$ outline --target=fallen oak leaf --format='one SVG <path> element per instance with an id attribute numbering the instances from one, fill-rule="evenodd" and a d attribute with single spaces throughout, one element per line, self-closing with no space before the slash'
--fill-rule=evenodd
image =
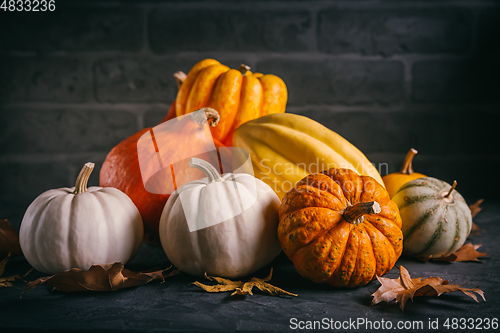
<path id="1" fill-rule="evenodd" d="M 123 263 L 117 262 L 113 264 L 101 265 L 93 265 L 86 271 L 76 268 L 60 272 L 52 276 L 44 277 L 28 283 L 23 291 L 23 295 L 30 290 L 40 285 L 46 285 L 51 286 L 58 290 L 65 292 L 92 291 L 116 291 L 122 289 L 146 284 L 154 280 L 160 280 L 164 282 L 166 277 L 167 278 L 180 273 L 176 270 L 166 273 L 171 267 L 165 269 L 152 272 L 134 272 L 124 268 Z"/>
<path id="2" fill-rule="evenodd" d="M 10 287 L 12 286 L 12 282 L 22 279 L 28 275 L 33 269 L 29 270 L 28 272 L 23 275 L 16 274 L 6 277 L 2 277 L 6 267 L 6 265 L 11 255 L 10 256 L 10 252 L 0 263 L 0 287 Z"/>
<path id="3" fill-rule="evenodd" d="M 9 253 L 13 256 L 16 256 L 22 254 L 19 241 L 19 237 L 10 224 L 7 219 L 3 219 L 5 220 L 0 220 L 0 255 L 5 255 Z"/>
<path id="4" fill-rule="evenodd" d="M 435 260 L 442 261 L 451 261 L 449 262 L 458 261 L 478 261 L 479 263 L 478 257 L 482 257 L 487 255 L 487 253 L 478 252 L 477 249 L 483 245 L 480 244 L 474 245 L 470 243 L 466 243 L 468 244 L 463 245 L 460 249 L 453 253 L 445 257 L 440 258 L 436 258 Z"/>
<path id="5" fill-rule="evenodd" d="M 232 291 L 243 286 L 245 284 L 241 281 L 231 281 L 231 280 L 218 277 L 214 277 L 208 276 L 205 272 L 205 278 L 211 281 L 215 281 L 219 283 L 220 284 L 212 285 L 206 285 L 201 283 L 197 281 L 192 283 L 193 284 L 199 287 L 208 292 L 221 292 Z"/>
<path id="6" fill-rule="evenodd" d="M 469 209 L 471 210 L 472 219 L 473 218 L 483 209 L 480 206 L 484 200 L 485 199 L 479 199 L 473 204 L 469 205 Z M 471 232 L 478 232 L 482 230 L 475 222 L 472 222 L 471 228 Z"/>
<path id="7" fill-rule="evenodd" d="M 294 296 L 299 296 L 296 294 L 291 293 L 267 283 L 272 278 L 273 268 L 271 268 L 270 274 L 266 278 L 262 279 L 254 277 L 244 284 L 242 288 L 237 288 L 230 296 L 239 295 L 246 295 L 248 294 L 253 295 L 252 291 L 253 287 L 256 287 L 263 292 L 267 293 L 273 296 L 285 295 Z"/>
<path id="8" fill-rule="evenodd" d="M 456 291 L 460 291 L 473 299 L 477 302 L 480 302 L 474 293 L 479 294 L 485 301 L 484 292 L 478 288 L 463 288 L 455 284 L 449 284 L 448 280 L 444 280 L 439 277 L 423 278 L 416 278 L 412 279 L 408 271 L 400 264 L 400 276 L 396 279 L 377 277 L 381 285 L 377 291 L 373 293 L 372 306 L 383 301 L 389 303 L 394 300 L 400 305 L 401 310 L 403 310 L 408 299 L 413 301 L 413 297 L 418 296 L 439 296 L 445 293 Z"/>
<path id="9" fill-rule="evenodd" d="M 479 199 L 473 204 L 469 205 L 469 208 L 471 211 L 472 218 L 474 218 L 482 209 L 483 208 L 479 206 L 484 202 L 484 199 Z"/>
<path id="10" fill-rule="evenodd" d="M 215 285 L 206 285 L 201 283 L 197 281 L 191 284 L 193 284 L 197 286 L 208 292 L 219 292 L 234 291 L 230 296 L 239 295 L 253 295 L 252 291 L 253 287 L 256 287 L 262 291 L 269 294 L 273 296 L 285 295 L 294 296 L 298 295 L 286 291 L 280 288 L 274 286 L 266 282 L 270 280 L 272 276 L 273 269 L 271 268 L 270 274 L 266 278 L 262 279 L 254 277 L 247 282 L 237 281 L 231 281 L 231 280 L 218 277 L 213 277 L 205 275 L 206 278 L 211 281 L 215 281 L 219 283 Z"/>

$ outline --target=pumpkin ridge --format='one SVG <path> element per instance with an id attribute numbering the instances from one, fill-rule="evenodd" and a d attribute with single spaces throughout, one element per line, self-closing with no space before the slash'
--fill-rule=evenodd
<path id="1" fill-rule="evenodd" d="M 346 287 L 354 287 L 358 285 L 363 285 L 371 281 L 374 275 L 376 270 L 376 266 L 375 255 L 374 256 L 372 245 L 365 227 L 363 223 L 356 226 L 358 230 L 358 250 L 356 262 L 354 270 Z M 370 252 L 373 260 L 366 261 L 366 257 L 363 257 L 362 253 L 359 252 L 367 250 L 369 256 Z M 368 271 L 366 270 L 372 268 L 373 271 L 369 274 L 365 276 L 363 275 Z M 361 271 L 362 266 L 361 264 L 363 261 L 365 265 L 364 270 L 365 271 Z M 375 262 L 375 267 L 372 267 L 374 262 Z M 370 277 L 367 279 L 368 275 Z M 365 278 L 367 281 L 365 282 Z"/>
<path id="2" fill-rule="evenodd" d="M 442 235 L 441 235 L 444 230 L 444 226 L 443 219 L 439 219 L 438 224 L 438 225 L 431 238 L 424 246 L 423 250 L 420 251 L 420 254 L 425 254 L 431 247 L 435 245 L 437 241 L 441 238 Z M 445 218 L 447 209 L 445 209 L 442 214 Z"/>
<path id="3" fill-rule="evenodd" d="M 356 226 L 352 225 L 351 230 L 344 249 L 339 265 L 332 275 L 332 277 L 326 282 L 334 286 L 348 286 L 352 276 L 356 268 L 356 265 L 351 266 L 353 267 L 351 271 L 345 270 L 345 276 L 349 273 L 349 277 L 345 277 L 343 273 L 338 271 L 343 269 L 344 263 L 348 269 L 350 265 L 345 256 L 347 249 L 350 245 L 351 239 L 356 236 L 356 255 L 355 253 L 356 263 L 359 259 L 359 237 L 355 235 Z"/>
<path id="4" fill-rule="evenodd" d="M 410 230 L 406 233 L 405 238 L 406 239 L 410 239 L 415 231 L 431 217 L 435 214 L 434 213 L 439 209 L 429 209 L 421 216 L 417 223 L 414 224 Z"/>
<path id="5" fill-rule="evenodd" d="M 367 222 L 374 228 L 382 234 L 389 243 L 394 249 L 395 253 L 398 252 L 396 248 L 402 249 L 402 245 L 398 246 L 397 242 L 402 240 L 402 232 L 399 226 L 394 223 L 394 222 L 387 218 L 381 217 L 376 217 L 377 215 L 368 215 L 365 219 L 365 223 Z M 400 239 L 396 239 L 392 240 L 391 234 L 388 233 L 395 230 L 399 231 Z M 389 226 L 387 230 L 379 228 L 384 224 Z M 382 221 L 378 224 L 377 221 Z"/>
<path id="6" fill-rule="evenodd" d="M 416 183 L 418 184 L 408 182 L 399 188 L 397 192 L 395 194 L 399 193 L 400 191 L 405 190 L 410 188 L 419 187 L 429 187 L 429 184 Z"/>
<path id="7" fill-rule="evenodd" d="M 393 263 L 397 260 L 396 251 L 390 241 L 383 233 L 370 223 L 366 223 L 365 228 L 368 235 L 370 232 L 374 235 L 369 238 L 372 244 L 372 248 L 375 259 L 376 264 L 375 271 L 375 275 L 381 276 L 385 274 L 388 270 L 392 269 Z M 383 237 L 385 243 L 383 247 L 373 243 L 376 242 L 376 237 Z M 379 261 L 379 259 L 385 259 L 385 261 Z M 379 255 L 377 259 L 377 254 Z M 375 253 L 380 252 L 382 253 Z"/>
<path id="8" fill-rule="evenodd" d="M 401 211 L 406 208 L 416 203 L 420 203 L 431 199 L 436 199 L 436 195 L 432 194 L 433 195 L 426 195 L 410 197 L 405 197 L 405 203 L 399 206 L 399 210 Z"/>
<path id="9" fill-rule="evenodd" d="M 288 216 L 294 214 L 299 214 L 300 211 L 310 211 L 314 212 L 321 211 L 325 212 L 331 211 L 337 214 L 339 213 L 327 207 L 304 207 L 288 213 L 282 216 L 279 221 L 286 220 Z M 329 227 L 324 227 L 324 229 L 319 231 L 317 235 L 314 236 L 306 243 L 302 246 L 304 247 L 316 241 L 320 237 L 331 231 L 336 225 L 337 225 L 344 220 L 340 215 L 338 221 Z M 285 234 L 283 236 L 289 239 L 290 236 L 295 230 L 303 228 L 299 225 L 293 225 L 291 230 L 284 230 Z M 293 256 L 295 256 L 298 250 L 293 251 Z M 293 216 L 289 218 L 295 220 Z M 289 224 L 287 229 L 291 228 Z M 291 250 L 287 249 L 286 251 L 288 252 Z M 281 223 L 279 227 L 280 229 Z M 317 222 L 314 223 L 318 224 Z"/>

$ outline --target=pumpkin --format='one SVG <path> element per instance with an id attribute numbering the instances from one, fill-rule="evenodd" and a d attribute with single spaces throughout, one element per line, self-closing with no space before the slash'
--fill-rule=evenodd
<path id="1" fill-rule="evenodd" d="M 412 147 L 407 154 L 405 158 L 402 166 L 399 172 L 397 172 L 386 175 L 382 178 L 386 188 L 391 198 L 394 196 L 401 186 L 412 180 L 419 178 L 426 177 L 426 175 L 419 173 L 414 172 L 412 165 L 413 157 L 419 152 Z"/>
<path id="2" fill-rule="evenodd" d="M 245 276 L 265 266 L 282 251 L 277 238 L 279 200 L 275 193 L 263 182 L 246 173 L 227 173 L 221 176 L 211 164 L 201 159 L 191 158 L 190 166 L 197 168 L 205 174 L 206 178 L 190 182 L 178 188 L 168 200 L 160 220 L 160 237 L 163 248 L 170 261 L 183 272 L 198 276 L 205 274 L 230 278 Z"/>
<path id="3" fill-rule="evenodd" d="M 403 249 L 401 221 L 397 205 L 392 201 L 384 187 L 370 176 L 360 176 L 355 172 L 348 169 L 338 169 L 332 168 L 321 173 L 309 175 L 297 183 L 295 187 L 285 195 L 280 205 L 278 235 L 283 251 L 292 262 L 300 275 L 318 283 L 327 283 L 336 287 L 354 287 L 366 284 L 377 276 L 381 276 L 391 270 Z"/>
<path id="4" fill-rule="evenodd" d="M 75 187 L 49 190 L 38 196 L 28 208 L 23 218 L 20 229 L 20 242 L 21 248 L 28 262 L 37 270 L 49 274 L 54 274 L 61 271 L 73 268 L 88 270 L 93 264 L 105 264 L 117 262 L 126 262 L 134 256 L 142 243 L 143 233 L 143 227 L 141 217 L 138 210 L 128 196 L 115 188 L 87 187 L 89 177 L 94 167 L 94 163 L 86 163 L 77 178 Z"/>
<path id="5" fill-rule="evenodd" d="M 146 133 L 151 131 L 151 128 L 146 128 L 123 140 L 109 152 L 102 166 L 100 173 L 100 187 L 114 187 L 122 191 L 130 197 L 141 213 L 144 225 L 146 241 L 158 245 L 160 244 L 158 230 L 159 222 L 162 211 L 170 195 L 166 194 L 148 192 L 145 188 L 141 174 L 140 166 L 138 156 L 138 140 Z M 180 141 L 175 137 L 164 137 L 157 137 L 157 142 L 172 142 L 172 145 L 165 144 L 163 148 L 168 150 L 175 154 L 176 151 L 182 153 L 183 145 L 189 144 L 188 142 Z M 161 124 L 168 120 L 175 118 L 175 101 L 171 106 L 167 116 L 159 123 Z M 216 119 L 211 123 L 214 127 L 217 123 L 219 118 L 217 114 L 210 113 L 211 120 Z M 214 140 L 215 146 L 219 147 L 223 146 L 220 142 Z"/>
<path id="6" fill-rule="evenodd" d="M 333 167 L 350 169 L 361 175 L 370 176 L 383 185 L 382 179 L 377 170 L 364 154 L 340 135 L 307 117 L 287 113 L 269 115 L 248 122 L 242 125 L 234 132 L 233 146 L 246 149 L 250 154 L 253 164 L 255 176 L 270 186 L 281 198 L 300 180 L 309 174 L 318 172 Z"/>
<path id="7" fill-rule="evenodd" d="M 405 252 L 412 255 L 425 258 L 431 257 L 437 258 L 448 255 L 456 251 L 463 245 L 471 230 L 472 224 L 471 212 L 464 199 L 456 189 L 456 180 L 452 186 L 445 182 L 432 177 L 423 177 L 411 181 L 402 186 L 393 198 L 399 207 L 403 223 L 404 244 Z"/>
<path id="8" fill-rule="evenodd" d="M 238 70 L 230 68 L 213 59 L 206 59 L 197 63 L 189 72 L 183 83 L 180 87 L 176 99 L 176 116 L 184 115 L 204 107 L 210 107 L 216 109 L 221 117 L 221 122 L 217 127 L 212 129 L 212 136 L 226 145 L 230 145 L 232 140 L 232 134 L 236 128 L 245 122 L 268 114 L 285 112 L 287 100 L 287 87 L 281 78 L 271 74 L 251 73 L 247 65 L 241 65 Z"/>

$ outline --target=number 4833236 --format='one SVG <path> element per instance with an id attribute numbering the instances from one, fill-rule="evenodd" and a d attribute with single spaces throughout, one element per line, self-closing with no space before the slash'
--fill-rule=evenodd
<path id="1" fill-rule="evenodd" d="M 55 0 L 3 0 L 2 5 L 1 3 L 0 9 L 4 11 L 29 11 L 33 12 L 42 11 L 42 12 L 47 11 L 55 11 L 56 7 Z"/>

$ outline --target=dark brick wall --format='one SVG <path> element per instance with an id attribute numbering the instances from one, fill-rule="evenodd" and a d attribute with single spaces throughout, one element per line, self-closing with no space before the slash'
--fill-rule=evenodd
<path id="1" fill-rule="evenodd" d="M 9 218 L 17 226 L 27 206 L 38 194 L 50 188 L 71 186 L 82 164 L 88 160 L 98 163 L 89 184 L 97 186 L 99 168 L 111 147 L 144 126 L 153 126 L 164 116 L 178 91 L 172 75 L 177 70 L 187 71 L 200 59 L 213 57 L 232 67 L 244 62 L 259 71 L 276 74 L 284 79 L 289 89 L 288 112 L 309 116 L 341 134 L 364 152 L 384 173 L 397 171 L 407 150 L 412 146 L 420 151 L 413 166 L 416 170 L 451 182 L 457 178 L 460 192 L 469 200 L 498 197 L 491 174 L 500 160 L 496 123 L 500 109 L 499 77 L 500 73 L 500 3 L 496 1 L 426 1 L 277 1 L 212 1 L 66 0 L 57 2 L 57 11 L 48 13 L 0 13 L 0 218 Z"/>

